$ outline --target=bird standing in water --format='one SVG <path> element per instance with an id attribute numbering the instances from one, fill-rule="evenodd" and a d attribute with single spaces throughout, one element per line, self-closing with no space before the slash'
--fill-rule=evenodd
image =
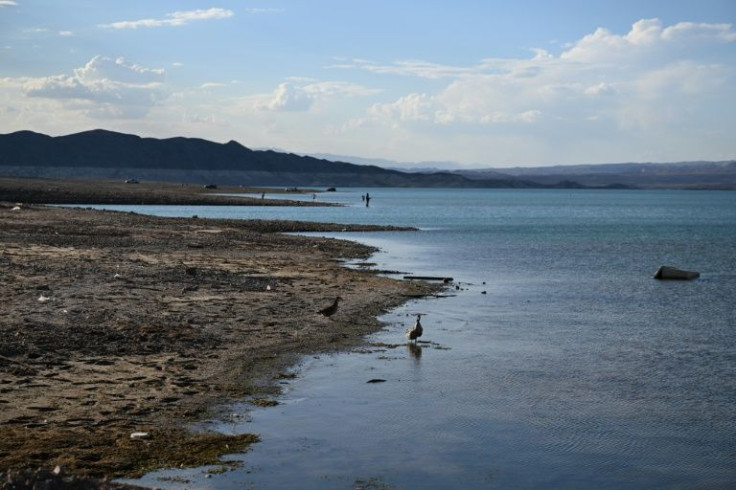
<path id="1" fill-rule="evenodd" d="M 321 311 L 318 312 L 326 317 L 330 317 L 336 313 L 338 309 L 338 305 L 340 300 L 343 300 L 340 296 L 336 297 L 333 303 L 329 306 L 320 310 Z"/>
<path id="2" fill-rule="evenodd" d="M 415 322 L 414 326 L 406 331 L 406 336 L 411 342 L 412 340 L 416 343 L 418 338 L 422 336 L 423 328 L 420 322 L 421 314 L 417 314 L 416 322 Z"/>

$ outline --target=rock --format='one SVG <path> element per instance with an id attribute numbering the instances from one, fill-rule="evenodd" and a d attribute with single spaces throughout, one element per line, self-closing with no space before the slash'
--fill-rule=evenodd
<path id="1" fill-rule="evenodd" d="M 690 280 L 698 278 L 700 275 L 700 273 L 695 271 L 690 271 L 679 269 L 674 267 L 666 266 L 660 266 L 656 272 L 654 276 L 655 279 L 666 280 Z"/>
<path id="2" fill-rule="evenodd" d="M 130 439 L 133 440 L 143 440 L 151 438 L 150 433 L 144 432 L 134 432 L 130 434 Z"/>
<path id="3" fill-rule="evenodd" d="M 382 383 L 387 381 L 385 379 L 375 378 L 374 379 L 368 380 L 367 383 Z"/>

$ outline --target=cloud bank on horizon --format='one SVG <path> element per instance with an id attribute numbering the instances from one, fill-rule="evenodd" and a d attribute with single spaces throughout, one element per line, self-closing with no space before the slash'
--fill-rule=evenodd
<path id="1" fill-rule="evenodd" d="M 711 21 L 682 20 L 668 23 L 656 17 L 640 17 L 621 30 L 599 25 L 575 25 L 580 35 L 564 42 L 548 38 L 546 45 L 505 45 L 482 31 L 474 31 L 472 48 L 459 50 L 452 43 L 423 46 L 376 38 L 356 24 L 334 33 L 323 26 L 350 22 L 327 1 L 318 1 L 307 11 L 292 2 L 250 2 L 251 6 L 165 9 L 174 2 L 158 2 L 156 7 L 136 2 L 125 9 L 99 7 L 80 19 L 48 12 L 48 22 L 36 23 L 44 6 L 31 0 L 0 0 L 0 133 L 26 129 L 53 134 L 65 134 L 98 127 L 156 137 L 183 135 L 226 141 L 233 139 L 252 147 L 270 146 L 297 152 L 317 152 L 408 161 L 457 161 L 469 165 L 502 166 L 637 161 L 727 160 L 736 158 L 733 130 L 736 125 L 736 30 L 728 17 Z M 447 31 L 429 36 L 463 37 L 462 26 L 441 23 Z M 543 32 L 536 32 L 530 42 L 545 38 Z M 473 18 L 475 3 L 464 5 Z"/>

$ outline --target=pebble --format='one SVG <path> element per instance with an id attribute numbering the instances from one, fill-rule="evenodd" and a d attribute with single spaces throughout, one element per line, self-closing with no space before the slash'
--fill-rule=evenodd
<path id="1" fill-rule="evenodd" d="M 130 434 L 130 439 L 133 440 L 143 440 L 151 438 L 150 433 L 144 432 L 134 432 Z"/>

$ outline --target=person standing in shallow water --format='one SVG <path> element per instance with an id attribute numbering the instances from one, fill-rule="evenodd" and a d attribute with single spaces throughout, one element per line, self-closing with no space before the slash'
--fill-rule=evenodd
<path id="1" fill-rule="evenodd" d="M 369 207 L 370 200 L 371 198 L 369 194 L 370 193 L 366 193 L 365 198 L 366 207 Z"/>

